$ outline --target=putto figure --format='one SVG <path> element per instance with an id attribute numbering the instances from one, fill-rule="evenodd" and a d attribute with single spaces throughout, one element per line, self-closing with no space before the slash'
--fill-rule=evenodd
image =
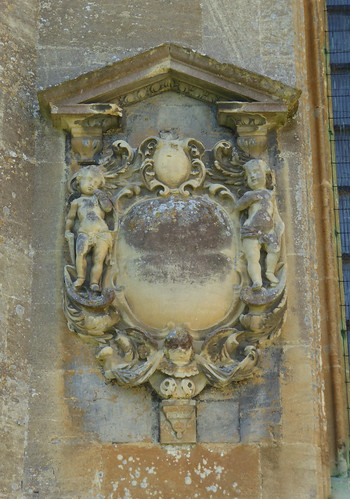
<path id="1" fill-rule="evenodd" d="M 284 224 L 279 215 L 276 203 L 274 191 L 272 185 L 267 187 L 267 175 L 271 173 L 265 161 L 258 159 L 252 159 L 245 164 L 244 167 L 248 186 L 251 190 L 245 193 L 237 202 L 236 209 L 239 211 L 247 210 L 247 217 L 241 229 L 241 235 L 244 251 L 247 261 L 248 274 L 252 281 L 252 287 L 253 291 L 257 291 L 261 289 L 262 285 L 262 274 L 260 262 L 261 248 L 266 252 L 265 273 L 266 279 L 270 282 L 270 286 L 273 287 L 277 285 L 279 281 L 275 274 L 276 266 L 279 261 L 281 237 L 284 230 Z"/>
<path id="2" fill-rule="evenodd" d="M 74 200 L 71 204 L 69 212 L 66 219 L 65 236 L 69 244 L 72 258 L 75 263 L 77 274 L 77 278 L 74 283 L 74 288 L 80 288 L 86 280 L 87 260 L 87 256 L 91 251 L 92 262 L 89 285 L 92 291 L 101 291 L 101 280 L 104 262 L 111 251 L 113 242 L 112 233 L 109 229 L 104 219 L 106 213 L 110 212 L 113 208 L 113 204 L 105 192 L 101 190 L 105 183 L 105 177 L 100 167 L 94 165 L 90 165 L 80 169 L 76 175 L 77 188 L 81 193 L 80 197 Z M 77 218 L 79 223 L 76 233 L 75 250 L 74 256 L 74 234 L 72 231 Z"/>

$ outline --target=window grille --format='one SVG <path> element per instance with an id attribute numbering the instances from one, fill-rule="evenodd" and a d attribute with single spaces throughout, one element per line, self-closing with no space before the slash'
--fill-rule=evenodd
<path id="1" fill-rule="evenodd" d="M 326 13 L 328 28 L 326 32 L 325 49 L 327 60 L 327 95 L 329 114 L 329 132 L 331 147 L 331 157 L 334 198 L 334 208 L 337 212 L 336 223 L 337 254 L 340 286 L 342 319 L 341 330 L 343 345 L 344 364 L 346 369 L 347 397 L 348 416 L 350 421 L 349 393 L 350 388 L 349 367 L 350 337 L 350 0 L 326 0 Z"/>

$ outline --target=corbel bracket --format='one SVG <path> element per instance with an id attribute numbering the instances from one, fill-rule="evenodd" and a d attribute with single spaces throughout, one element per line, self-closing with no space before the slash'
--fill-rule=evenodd
<path id="1" fill-rule="evenodd" d="M 237 145 L 247 154 L 252 157 L 258 158 L 263 154 L 267 147 L 267 139 L 268 133 L 284 125 L 287 119 L 288 109 L 287 105 L 279 102 L 233 102 L 235 101 L 227 102 L 221 101 L 217 102 L 218 112 L 218 123 L 223 126 L 236 130 L 238 136 L 237 141 Z"/>
<path id="2" fill-rule="evenodd" d="M 65 130 L 71 135 L 71 143 L 73 152 L 77 153 L 79 158 L 78 162 L 82 164 L 90 163 L 94 163 L 94 157 L 102 148 L 102 136 L 104 132 L 110 129 L 121 129 L 121 124 L 122 110 L 118 105 L 111 103 L 94 103 L 90 104 L 64 105 L 56 105 L 50 104 L 50 112 L 54 127 Z"/>

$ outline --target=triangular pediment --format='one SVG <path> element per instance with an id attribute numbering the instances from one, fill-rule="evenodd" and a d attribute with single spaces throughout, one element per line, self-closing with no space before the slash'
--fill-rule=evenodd
<path id="1" fill-rule="evenodd" d="M 130 58 L 124 59 L 115 63 L 41 91 L 38 95 L 42 112 L 52 115 L 65 114 L 69 108 L 69 114 L 83 115 L 95 105 L 95 112 L 107 113 L 108 104 L 116 107 L 124 107 L 166 91 L 174 91 L 211 104 L 221 101 L 252 102 L 280 104 L 288 116 L 295 111 L 300 91 L 275 80 L 230 64 L 224 64 L 190 49 L 172 44 L 164 44 Z"/>

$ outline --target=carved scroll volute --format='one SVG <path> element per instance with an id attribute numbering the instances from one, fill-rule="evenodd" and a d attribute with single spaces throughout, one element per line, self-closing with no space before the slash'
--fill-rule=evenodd
<path id="1" fill-rule="evenodd" d="M 188 180 L 181 185 L 180 189 L 181 193 L 187 196 L 189 193 L 188 188 L 196 189 L 198 187 L 203 184 L 205 178 L 206 170 L 204 164 L 201 159 L 205 151 L 205 149 L 202 143 L 194 139 L 189 139 L 186 143 L 185 149 L 188 153 L 191 160 L 191 166 L 192 168 L 191 173 L 192 179 Z"/>
<path id="2" fill-rule="evenodd" d="M 163 191 L 165 196 L 169 191 L 163 183 L 156 178 L 156 174 L 154 170 L 154 154 L 157 147 L 159 143 L 159 139 L 156 137 L 150 137 L 141 143 L 139 150 L 142 156 L 143 160 L 142 164 L 141 169 L 142 176 L 146 185 L 151 191 L 158 187 L 162 188 L 162 193 Z"/>

